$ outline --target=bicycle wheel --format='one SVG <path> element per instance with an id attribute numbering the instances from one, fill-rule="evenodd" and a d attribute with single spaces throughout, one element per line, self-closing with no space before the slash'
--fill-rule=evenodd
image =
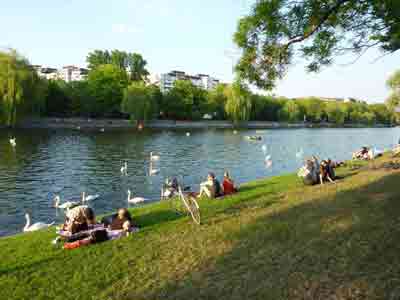
<path id="1" fill-rule="evenodd" d="M 196 224 L 200 225 L 201 220 L 199 206 L 197 202 L 192 196 L 187 197 L 186 198 L 179 186 L 179 191 L 180 197 L 186 208 L 189 212 L 193 220 Z"/>

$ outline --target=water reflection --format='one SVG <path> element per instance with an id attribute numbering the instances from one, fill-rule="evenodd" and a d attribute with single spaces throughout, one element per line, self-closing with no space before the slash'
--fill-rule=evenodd
<path id="1" fill-rule="evenodd" d="M 127 205 L 127 189 L 131 190 L 132 194 L 158 200 L 160 194 L 159 187 L 166 176 L 185 176 L 185 182 L 198 188 L 198 184 L 212 169 L 220 178 L 225 170 L 229 170 L 234 179 L 239 183 L 259 178 L 293 171 L 300 166 L 304 157 L 315 154 L 320 157 L 341 160 L 351 158 L 351 151 L 363 145 L 374 145 L 379 148 L 388 148 L 397 143 L 400 132 L 398 128 L 389 129 L 315 129 L 244 131 L 239 131 L 235 134 L 232 130 L 192 130 L 189 137 L 184 130 L 168 130 L 135 132 L 131 131 L 109 131 L 101 132 L 29 130 L 9 131 L 0 131 L 0 235 L 10 234 L 21 231 L 24 224 L 24 212 L 30 212 L 33 221 L 61 221 L 64 216 L 62 211 L 58 211 L 52 207 L 54 196 L 58 194 L 64 199 L 79 198 L 83 191 L 86 195 L 100 194 L 100 198 L 91 203 L 97 213 L 101 214 Z M 160 156 L 160 160 L 154 163 L 154 167 L 160 170 L 157 175 L 149 177 L 150 151 Z M 247 140 L 244 136 L 257 134 L 264 138 L 260 143 Z M 126 160 L 128 167 L 128 176 L 123 176 L 119 170 Z M 8 139 L 15 135 L 17 144 L 15 148 L 11 147 Z M 271 156 L 272 163 L 266 167 L 265 159 L 267 155 Z M 302 155 L 296 155 L 301 148 Z"/>

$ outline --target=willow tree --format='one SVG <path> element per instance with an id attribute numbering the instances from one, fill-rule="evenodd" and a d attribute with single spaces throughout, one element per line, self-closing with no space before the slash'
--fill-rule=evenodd
<path id="1" fill-rule="evenodd" d="M 6 126 L 16 125 L 17 119 L 17 108 L 24 103 L 24 97 L 28 92 L 29 86 L 29 82 L 32 81 L 33 72 L 29 67 L 27 60 L 19 55 L 16 51 L 13 50 L 8 53 L 4 52 L 0 52 L 0 97 L 2 104 L 2 119 Z"/>
<path id="2" fill-rule="evenodd" d="M 244 121 L 249 121 L 252 109 L 252 102 L 251 93 L 248 89 L 242 82 L 236 81 L 231 86 L 226 86 L 225 91 L 226 101 L 225 106 L 225 110 L 226 114 L 231 120 L 235 122 Z"/>
<path id="3" fill-rule="evenodd" d="M 360 57 L 366 50 L 378 46 L 383 53 L 392 53 L 400 49 L 400 1 L 395 0 L 258 0 L 248 15 L 240 19 L 234 39 L 243 54 L 236 68 L 240 77 L 262 88 L 269 89 L 273 88 L 276 80 L 282 78 L 295 60 L 302 56 L 307 62 L 306 69 L 314 73 L 324 66 L 331 64 L 337 56 L 352 53 Z"/>

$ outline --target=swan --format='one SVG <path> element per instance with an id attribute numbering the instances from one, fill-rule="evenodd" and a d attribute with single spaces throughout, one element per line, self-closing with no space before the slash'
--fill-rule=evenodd
<path id="1" fill-rule="evenodd" d="M 142 197 L 135 197 L 131 198 L 131 192 L 128 188 L 128 200 L 127 198 L 128 203 L 131 203 L 136 204 L 141 203 L 146 201 L 148 200 Z"/>
<path id="2" fill-rule="evenodd" d="M 152 162 L 150 162 L 149 175 L 150 176 L 158 174 L 160 171 L 159 169 L 153 169 L 152 164 Z"/>
<path id="3" fill-rule="evenodd" d="M 26 220 L 26 224 L 23 229 L 24 232 L 28 232 L 35 231 L 46 228 L 53 225 L 55 223 L 53 222 L 49 224 L 44 223 L 40 222 L 35 223 L 31 225 L 31 221 L 30 216 L 27 212 L 25 215 Z"/>
<path id="4" fill-rule="evenodd" d="M 14 137 L 15 138 L 10 138 L 9 141 L 11 145 L 11 146 L 15 147 L 16 145 L 16 138 Z"/>
<path id="5" fill-rule="evenodd" d="M 186 135 L 188 137 L 191 135 L 190 132 L 187 132 Z"/>
<path id="6" fill-rule="evenodd" d="M 263 146 L 261 147 L 263 152 L 266 153 L 267 151 L 267 146 L 264 144 L 265 145 L 261 145 Z"/>
<path id="7" fill-rule="evenodd" d="M 61 199 L 59 195 L 56 195 L 54 199 L 54 207 L 56 208 L 67 209 L 67 210 L 80 205 L 80 202 L 74 201 L 67 201 L 61 204 Z"/>
<path id="8" fill-rule="evenodd" d="M 156 161 L 160 160 L 160 156 L 158 155 L 153 155 L 153 152 L 150 152 L 150 160 L 152 161 Z"/>
<path id="9" fill-rule="evenodd" d="M 120 170 L 122 175 L 127 175 L 127 162 L 125 162 L 123 166 L 122 166 Z"/>
<path id="10" fill-rule="evenodd" d="M 159 169 L 150 169 L 149 172 L 150 176 L 152 175 L 156 175 L 161 171 Z"/>
<path id="11" fill-rule="evenodd" d="M 95 200 L 99 198 L 100 196 L 99 194 L 89 195 L 85 197 L 85 193 L 83 193 L 82 202 L 85 202 Z"/>
<path id="12" fill-rule="evenodd" d="M 272 166 L 272 162 L 271 155 L 267 155 L 265 159 L 265 162 L 266 168 L 270 168 Z"/>
<path id="13" fill-rule="evenodd" d="M 302 148 L 297 152 L 296 153 L 296 157 L 298 158 L 302 158 L 304 154 L 304 152 Z"/>

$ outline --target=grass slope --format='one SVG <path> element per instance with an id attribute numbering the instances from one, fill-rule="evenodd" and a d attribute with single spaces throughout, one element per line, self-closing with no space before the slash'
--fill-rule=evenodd
<path id="1" fill-rule="evenodd" d="M 197 227 L 188 218 L 176 215 L 167 203 L 159 203 L 132 210 L 135 218 L 142 228 L 140 232 L 128 238 L 68 251 L 61 249 L 50 244 L 55 235 L 53 230 L 23 234 L 0 239 L 0 299 L 245 299 L 400 299 L 400 265 L 399 172 L 378 167 L 389 158 L 384 158 L 370 165 L 377 169 L 365 167 L 357 170 L 343 168 L 340 172 L 345 178 L 335 185 L 303 187 L 294 174 L 253 182 L 245 186 L 239 194 L 222 200 L 206 200 L 201 202 L 203 225 Z"/>

